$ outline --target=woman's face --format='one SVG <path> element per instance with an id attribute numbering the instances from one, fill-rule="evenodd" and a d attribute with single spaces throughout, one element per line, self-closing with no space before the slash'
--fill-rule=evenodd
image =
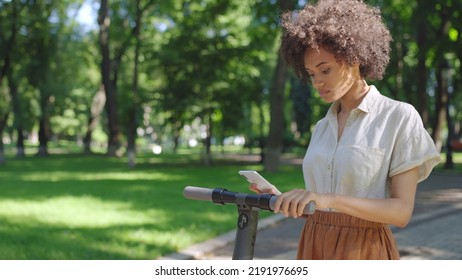
<path id="1" fill-rule="evenodd" d="M 338 63 L 333 54 L 322 48 L 317 49 L 319 50 L 311 49 L 306 50 L 304 56 L 304 62 L 305 68 L 309 75 L 313 86 L 319 93 L 320 97 L 326 102 L 330 103 L 340 99 L 348 93 L 349 93 L 352 88 L 360 79 L 359 70 L 359 66 L 350 67 L 345 63 Z"/>

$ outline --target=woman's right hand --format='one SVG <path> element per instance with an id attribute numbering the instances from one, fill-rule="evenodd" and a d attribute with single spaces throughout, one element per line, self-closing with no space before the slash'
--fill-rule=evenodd
<path id="1" fill-rule="evenodd" d="M 270 188 L 260 189 L 257 184 L 253 183 L 249 186 L 249 188 L 250 190 L 258 194 L 269 194 L 280 195 L 281 193 L 273 184 Z"/>
<path id="2" fill-rule="evenodd" d="M 332 202 L 335 196 L 331 194 L 325 194 L 312 192 L 305 189 L 294 189 L 279 195 L 274 206 L 274 213 L 283 213 L 287 217 L 292 217 L 296 218 L 304 215 L 303 211 L 308 203 L 313 202 L 316 204 L 316 209 L 321 209 L 332 208 Z"/>

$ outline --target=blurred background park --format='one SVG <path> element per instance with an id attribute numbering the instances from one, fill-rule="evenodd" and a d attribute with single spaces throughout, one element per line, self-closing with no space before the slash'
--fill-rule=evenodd
<path id="1" fill-rule="evenodd" d="M 287 0 L 0 0 L 0 259 L 154 259 L 233 229 L 235 225 L 235 208 L 183 199 L 182 193 L 184 186 L 224 187 L 237 191 L 247 191 L 248 184 L 237 174 L 240 169 L 256 169 L 282 190 L 303 186 L 300 163 L 309 142 L 313 126 L 327 111 L 329 104 L 324 104 L 311 87 L 300 83 L 278 55 L 281 30 L 278 23 L 281 12 L 302 7 L 307 1 Z M 462 174 L 462 0 L 375 0 L 366 2 L 379 7 L 393 36 L 391 60 L 383 80 L 371 82 L 385 95 L 413 104 L 442 154 L 442 162 L 435 172 Z"/>

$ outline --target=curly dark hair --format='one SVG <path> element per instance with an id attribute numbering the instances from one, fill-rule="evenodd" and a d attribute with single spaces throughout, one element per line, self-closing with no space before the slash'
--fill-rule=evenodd
<path id="1" fill-rule="evenodd" d="M 300 11 L 283 13 L 282 20 L 283 33 L 280 50 L 284 59 L 295 71 L 296 75 L 304 81 L 308 81 L 309 77 L 304 66 L 304 54 L 307 49 L 317 49 L 321 47 L 332 53 L 341 64 L 345 62 L 349 65 L 359 64 L 362 78 L 372 80 L 378 80 L 382 78 L 389 61 L 391 37 L 390 32 L 383 22 L 379 8 L 369 6 L 360 0 L 319 0 L 315 5 L 308 4 Z"/>

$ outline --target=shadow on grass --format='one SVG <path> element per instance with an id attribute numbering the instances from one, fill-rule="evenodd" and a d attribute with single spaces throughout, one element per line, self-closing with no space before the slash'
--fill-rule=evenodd
<path id="1" fill-rule="evenodd" d="M 101 259 L 102 260 L 108 259 L 112 260 L 121 259 L 152 259 L 154 256 L 159 255 L 166 251 L 171 251 L 172 247 L 167 244 L 158 244 L 154 242 L 129 240 L 115 236 L 114 235 L 119 232 L 136 231 L 141 228 L 148 231 L 159 229 L 151 225 L 123 226 L 115 226 L 100 228 L 71 228 L 64 226 L 45 224 L 29 219 L 24 218 L 13 222 L 6 219 L 0 219 L 2 226 L 0 230 L 1 241 L 0 242 L 0 259 L 21 259 L 36 260 L 51 259 L 55 260 L 66 259 L 91 260 Z"/>

